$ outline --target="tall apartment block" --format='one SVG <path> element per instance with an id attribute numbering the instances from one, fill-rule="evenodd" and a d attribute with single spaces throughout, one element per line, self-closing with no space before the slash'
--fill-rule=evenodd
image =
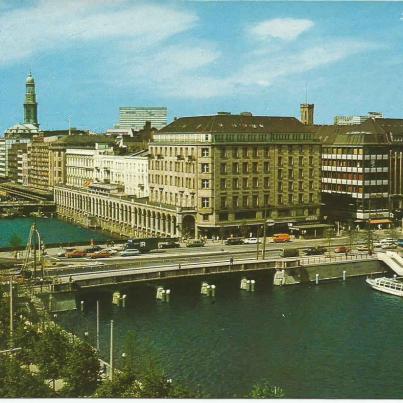
<path id="1" fill-rule="evenodd" d="M 150 203 L 173 206 L 187 213 L 183 217 L 183 234 L 190 236 L 235 235 L 247 231 L 256 234 L 265 220 L 271 220 L 274 227 L 288 226 L 303 231 L 304 225 L 314 226 L 320 212 L 320 144 L 313 134 L 311 126 L 305 125 L 293 117 L 252 116 L 249 112 L 238 115 L 222 113 L 214 116 L 203 116 L 179 118 L 158 132 L 149 147 L 150 157 L 149 175 Z"/>
<path id="2" fill-rule="evenodd" d="M 150 122 L 152 127 L 156 128 L 158 130 L 166 126 L 167 122 L 167 107 L 119 107 L 119 121 L 115 128 L 118 129 L 133 129 L 138 131 L 143 129 L 146 124 L 146 122 Z"/>

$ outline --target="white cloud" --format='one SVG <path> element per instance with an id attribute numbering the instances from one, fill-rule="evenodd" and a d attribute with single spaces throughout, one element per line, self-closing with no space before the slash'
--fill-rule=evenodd
<path id="1" fill-rule="evenodd" d="M 306 19 L 280 18 L 263 21 L 253 26 L 248 27 L 247 32 L 254 38 L 260 40 L 265 40 L 275 38 L 289 41 L 296 39 L 299 35 L 313 27 L 314 25 L 313 21 Z"/>
<path id="2" fill-rule="evenodd" d="M 31 7 L 10 10 L 2 13 L 0 17 L 0 64 L 12 63 L 22 59 L 34 56 L 39 53 L 62 48 L 77 43 L 81 44 L 98 40 L 117 39 L 129 39 L 140 48 L 158 43 L 193 27 L 198 20 L 197 16 L 193 13 L 158 4 L 121 1 L 92 0 L 82 1 L 60 1 L 42 0 Z"/>
<path id="3" fill-rule="evenodd" d="M 317 68 L 324 67 L 343 60 L 350 56 L 369 51 L 378 47 L 372 43 L 347 40 L 334 40 L 326 43 L 326 46 L 319 44 L 297 50 L 282 49 L 273 54 L 251 58 L 250 54 L 246 54 L 244 63 L 237 69 L 226 75 L 200 73 L 192 69 L 180 71 L 181 74 L 173 74 L 170 80 L 165 80 L 157 83 L 159 90 L 163 95 L 183 98 L 206 99 L 221 96 L 233 96 L 241 94 L 255 94 L 265 88 L 269 87 L 277 80 L 286 78 L 298 74 L 302 74 Z M 163 78 L 165 74 L 165 66 L 163 62 L 158 70 Z"/>

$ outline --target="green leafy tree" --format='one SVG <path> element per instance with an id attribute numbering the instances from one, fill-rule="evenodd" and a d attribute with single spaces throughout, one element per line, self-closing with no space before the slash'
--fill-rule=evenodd
<path id="1" fill-rule="evenodd" d="M 327 239 L 327 242 L 329 250 L 329 253 L 330 255 L 331 247 L 332 240 L 335 236 L 335 232 L 333 228 L 329 228 L 324 231 L 325 238 Z"/>
<path id="2" fill-rule="evenodd" d="M 100 385 L 96 392 L 95 397 L 147 398 L 194 398 L 203 396 L 199 391 L 195 392 L 189 390 L 179 383 L 168 378 L 159 364 L 152 350 L 144 340 L 140 340 L 135 334 L 130 333 L 126 339 L 124 346 L 125 350 L 125 358 L 122 365 L 122 371 L 114 374 L 113 381 L 107 380 Z"/>
<path id="3" fill-rule="evenodd" d="M 273 386 L 267 381 L 263 382 L 264 383 L 254 385 L 251 391 L 246 397 L 251 398 L 260 398 L 264 399 L 269 398 L 283 398 L 284 394 L 283 390 L 279 387 Z"/>
<path id="4" fill-rule="evenodd" d="M 91 395 L 95 390 L 97 386 L 100 367 L 99 366 L 98 356 L 94 348 L 87 343 L 77 340 L 71 347 L 67 354 L 66 362 L 62 374 L 63 378 L 67 385 L 63 389 L 63 395 L 70 397 L 81 397 Z"/>
<path id="5" fill-rule="evenodd" d="M 21 366 L 21 363 L 14 358 L 2 354 L 0 362 L 0 398 L 44 398 L 53 396 L 51 389 L 44 383 L 44 379 L 40 376 L 31 374 L 29 370 Z"/>
<path id="6" fill-rule="evenodd" d="M 49 379 L 53 381 L 53 385 L 54 387 L 55 380 L 61 378 L 63 372 L 70 346 L 66 335 L 57 327 L 47 327 L 40 336 L 34 351 L 34 359 L 41 373 L 45 379 Z"/>

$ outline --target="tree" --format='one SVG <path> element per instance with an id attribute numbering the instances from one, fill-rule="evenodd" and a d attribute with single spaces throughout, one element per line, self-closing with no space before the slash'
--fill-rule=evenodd
<path id="1" fill-rule="evenodd" d="M 329 228 L 325 230 L 324 234 L 326 238 L 328 243 L 329 253 L 330 255 L 331 248 L 332 238 L 334 238 L 335 234 L 334 228 Z"/>
<path id="2" fill-rule="evenodd" d="M 53 326 L 51 327 L 47 327 L 40 336 L 38 341 L 34 349 L 34 359 L 41 373 L 45 379 L 51 379 L 54 387 L 55 380 L 61 378 L 66 361 L 69 348 L 69 343 L 67 337 L 58 327 Z"/>
<path id="3" fill-rule="evenodd" d="M 67 385 L 63 388 L 63 395 L 70 397 L 82 397 L 91 395 L 95 390 L 97 386 L 100 367 L 97 354 L 93 347 L 88 344 L 88 343 L 77 340 L 72 345 L 67 354 L 67 359 L 61 374 Z"/>
<path id="4" fill-rule="evenodd" d="M 160 366 L 151 348 L 144 340 L 140 340 L 134 333 L 130 332 L 127 337 L 124 345 L 125 351 L 125 358 L 122 367 L 122 372 L 115 372 L 113 381 L 107 380 L 100 385 L 95 393 L 95 397 L 99 397 L 106 398 L 110 397 L 133 398 L 192 398 L 201 397 L 201 393 L 190 391 L 175 381 L 167 377 L 163 370 Z"/>
<path id="5" fill-rule="evenodd" d="M 284 394 L 283 390 L 279 387 L 274 386 L 274 387 L 270 385 L 268 381 L 262 382 L 264 383 L 254 385 L 250 393 L 245 397 L 250 398 L 283 398 Z"/>
<path id="6" fill-rule="evenodd" d="M 0 362 L 0 398 L 41 398 L 52 397 L 53 394 L 49 387 L 44 383 L 44 379 L 40 376 L 31 374 L 28 369 L 21 367 L 21 363 L 14 358 L 9 356 L 2 355 Z"/>

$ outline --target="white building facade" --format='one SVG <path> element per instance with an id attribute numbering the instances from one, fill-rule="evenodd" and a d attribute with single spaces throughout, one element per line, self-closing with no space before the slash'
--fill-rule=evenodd
<path id="1" fill-rule="evenodd" d="M 95 171 L 94 167 L 95 157 L 102 154 L 113 155 L 113 148 L 103 144 L 96 144 L 95 149 L 75 148 L 66 148 L 66 182 L 67 186 L 80 188 L 84 187 L 88 187 L 93 184 L 95 176 Z"/>
<path id="2" fill-rule="evenodd" d="M 148 197 L 149 193 L 148 178 L 148 153 L 143 151 L 130 155 L 123 156 L 99 154 L 94 157 L 94 178 L 95 182 L 111 184 L 116 184 L 123 185 L 125 194 L 139 198 Z"/>

